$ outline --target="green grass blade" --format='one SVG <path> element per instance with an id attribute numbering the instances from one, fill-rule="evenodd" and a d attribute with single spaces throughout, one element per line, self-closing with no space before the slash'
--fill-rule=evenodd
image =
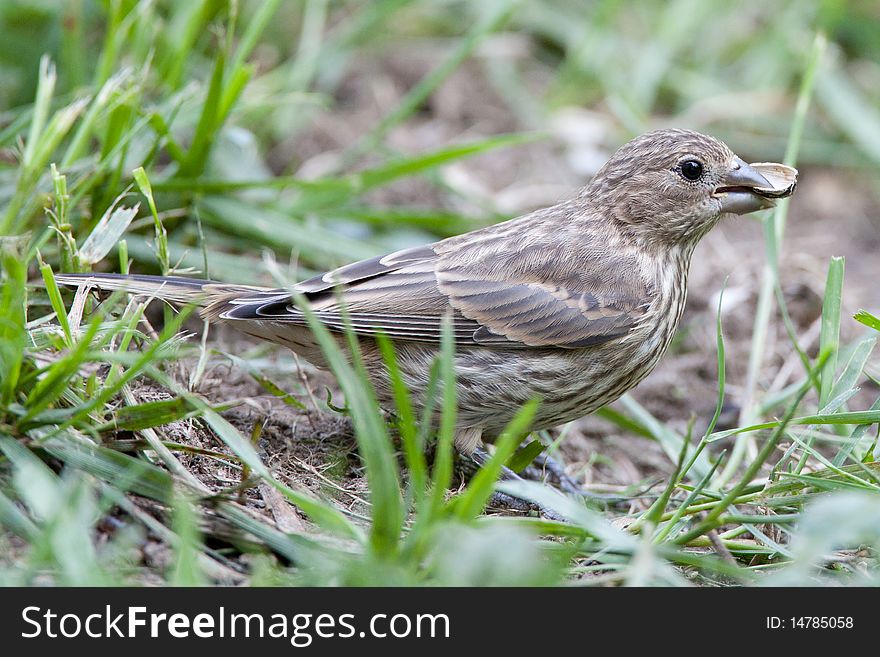
<path id="1" fill-rule="evenodd" d="M 27 342 L 26 319 L 26 265 L 22 257 L 26 249 L 24 238 L 14 238 L 0 237 L 0 408 L 8 406 L 16 397 Z"/>
<path id="2" fill-rule="evenodd" d="M 440 514 L 444 503 L 444 498 L 452 480 L 454 439 L 455 439 L 457 410 L 457 388 L 455 366 L 455 343 L 452 335 L 451 320 L 447 315 L 443 322 L 439 363 L 441 394 L 440 420 L 437 435 L 435 458 L 432 474 L 432 488 L 429 511 L 425 514 L 429 522 Z"/>
<path id="3" fill-rule="evenodd" d="M 400 369 L 393 344 L 384 334 L 378 334 L 377 339 L 389 376 L 399 421 L 398 425 L 410 479 L 410 486 L 412 493 L 412 506 L 420 509 L 425 493 L 428 479 L 425 455 L 425 446 L 421 440 L 411 399 Z"/>
<path id="4" fill-rule="evenodd" d="M 544 451 L 545 447 L 543 443 L 539 440 L 531 440 L 528 444 L 517 450 L 508 460 L 505 465 L 511 470 L 516 473 L 520 473 L 531 464 Z"/>
<path id="5" fill-rule="evenodd" d="M 39 447 L 53 457 L 73 468 L 79 469 L 113 485 L 116 489 L 131 492 L 164 503 L 171 503 L 173 494 L 174 479 L 168 472 L 144 460 L 109 448 L 91 444 L 62 435 L 43 442 Z"/>
<path id="6" fill-rule="evenodd" d="M 880 331 L 880 318 L 864 310 L 859 310 L 854 316 L 855 320 L 875 330 Z"/>
<path id="7" fill-rule="evenodd" d="M 873 410 L 842 412 L 826 414 L 818 414 L 796 417 L 789 420 L 787 424 L 796 425 L 807 425 L 811 424 L 830 425 L 856 425 L 866 423 L 870 424 L 880 421 L 880 412 Z M 710 436 L 710 442 L 719 440 L 734 435 L 760 430 L 777 428 L 782 424 L 779 420 L 762 423 L 716 432 Z"/>
<path id="8" fill-rule="evenodd" d="M 207 582 L 199 563 L 200 546 L 201 540 L 199 531 L 197 514 L 194 508 L 194 499 L 188 495 L 178 492 L 174 497 L 172 503 L 172 529 L 179 539 L 173 545 L 174 553 L 171 571 L 168 575 L 169 584 L 173 586 L 204 586 Z"/>
<path id="9" fill-rule="evenodd" d="M 537 401 L 533 400 L 523 406 L 512 419 L 497 440 L 494 453 L 470 481 L 464 491 L 455 499 L 454 510 L 457 517 L 463 520 L 472 520 L 480 514 L 493 493 L 496 483 L 504 465 L 514 453 L 522 440 L 528 433 L 531 422 L 539 405 Z"/>
<path id="10" fill-rule="evenodd" d="M 837 368 L 837 357 L 839 346 L 842 292 L 845 262 L 843 258 L 833 257 L 829 264 L 823 303 L 820 337 L 820 350 L 826 351 L 830 354 L 820 374 L 820 383 L 819 406 L 824 407 L 830 398 L 835 379 Z"/>
<path id="11" fill-rule="evenodd" d="M 40 265 L 40 270 L 52 308 L 55 314 L 64 335 L 66 345 L 70 347 L 73 343 L 73 338 L 65 307 L 51 267 L 47 262 Z"/>

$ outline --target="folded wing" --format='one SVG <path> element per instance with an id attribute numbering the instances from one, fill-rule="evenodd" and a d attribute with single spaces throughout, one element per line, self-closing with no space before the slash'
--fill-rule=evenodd
<path id="1" fill-rule="evenodd" d="M 448 316 L 455 341 L 461 345 L 482 345 L 505 348 L 540 347 L 577 348 L 598 344 L 627 334 L 647 309 L 651 299 L 647 287 L 640 279 L 609 270 L 605 274 L 594 264 L 588 276 L 565 276 L 565 282 L 551 281 L 553 268 L 539 267 L 532 271 L 488 266 L 484 260 L 462 256 L 469 246 L 451 249 L 442 243 L 398 251 L 388 255 L 357 262 L 300 283 L 296 286 L 320 321 L 332 330 L 343 331 L 348 323 L 357 334 L 372 335 L 381 332 L 394 339 L 436 343 L 441 340 L 443 320 Z M 218 317 L 229 321 L 260 320 L 306 325 L 305 317 L 285 290 L 272 290 L 244 296 L 227 295 L 216 307 Z"/>

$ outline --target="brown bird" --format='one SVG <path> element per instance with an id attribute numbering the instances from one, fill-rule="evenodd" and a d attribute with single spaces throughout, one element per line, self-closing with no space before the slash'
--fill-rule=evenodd
<path id="1" fill-rule="evenodd" d="M 685 303 L 689 263 L 696 244 L 726 214 L 744 214 L 773 206 L 773 199 L 792 194 L 798 172 L 781 164 L 746 164 L 719 140 L 692 131 L 669 129 L 644 134 L 620 148 L 575 199 L 491 227 L 344 266 L 296 285 L 322 323 L 339 336 L 344 330 L 343 305 L 361 342 L 366 367 L 383 405 L 394 406 L 384 361 L 372 337 L 381 330 L 394 341 L 402 373 L 417 407 L 424 405 L 430 367 L 438 353 L 444 317 L 450 316 L 455 341 L 458 409 L 455 443 L 459 450 L 470 455 L 483 441 L 492 442 L 523 404 L 536 397 L 540 402 L 532 428 L 549 428 L 585 415 L 617 399 L 650 373 L 671 342 Z M 59 274 L 61 283 L 127 291 L 181 303 L 200 303 L 207 320 L 227 323 L 244 333 L 287 346 L 316 365 L 326 367 L 322 352 L 288 291 L 175 277 L 99 274 Z"/>

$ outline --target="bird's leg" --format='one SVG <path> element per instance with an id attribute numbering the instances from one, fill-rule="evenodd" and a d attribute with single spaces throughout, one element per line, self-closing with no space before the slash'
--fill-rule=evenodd
<path id="1" fill-rule="evenodd" d="M 533 510 L 539 512 L 542 517 L 551 520 L 566 522 L 564 518 L 554 511 L 543 506 L 500 491 L 494 491 L 488 503 L 502 507 L 527 512 Z M 470 453 L 469 457 L 476 466 L 481 467 L 487 462 L 490 456 L 483 447 L 477 447 Z M 506 466 L 501 466 L 500 481 L 525 481 L 522 477 Z"/>
<path id="2" fill-rule="evenodd" d="M 566 473 L 563 464 L 550 456 L 542 452 L 524 469 L 522 473 L 525 478 L 554 484 L 563 491 L 572 494 L 583 495 L 584 491 L 577 481 L 576 481 Z"/>

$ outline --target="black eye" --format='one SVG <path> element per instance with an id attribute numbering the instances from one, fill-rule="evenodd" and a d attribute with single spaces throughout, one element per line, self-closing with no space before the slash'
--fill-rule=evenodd
<path id="1" fill-rule="evenodd" d="M 689 181 L 696 181 L 702 176 L 703 170 L 703 166 L 698 160 L 686 160 L 680 164 L 680 171 L 682 176 Z"/>

